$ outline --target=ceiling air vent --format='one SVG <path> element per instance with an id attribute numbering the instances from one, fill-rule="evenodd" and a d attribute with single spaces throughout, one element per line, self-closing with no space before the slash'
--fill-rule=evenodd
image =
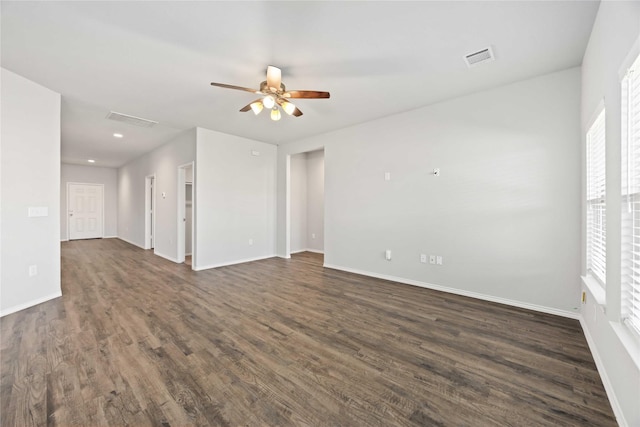
<path id="1" fill-rule="evenodd" d="M 467 55 L 464 58 L 465 62 L 469 68 L 477 65 L 481 63 L 494 61 L 495 59 L 493 52 L 490 46 L 486 48 L 478 51 Z"/>
<path id="2" fill-rule="evenodd" d="M 158 122 L 150 120 L 128 115 L 116 112 L 111 111 L 106 117 L 107 119 L 125 123 L 141 127 L 152 127 L 158 123 Z"/>

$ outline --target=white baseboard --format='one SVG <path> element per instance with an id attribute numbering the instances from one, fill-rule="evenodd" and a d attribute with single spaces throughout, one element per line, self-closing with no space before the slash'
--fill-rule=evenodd
<path id="1" fill-rule="evenodd" d="M 185 253 L 185 256 L 192 256 L 192 253 Z"/>
<path id="2" fill-rule="evenodd" d="M 128 241 L 125 239 L 121 238 L 117 236 L 103 236 L 102 238 L 104 239 L 119 238 L 122 240 L 127 241 L 129 243 L 133 244 L 133 243 Z M 63 239 L 61 239 L 60 242 L 65 242 L 69 241 L 68 237 Z"/>
<path id="3" fill-rule="evenodd" d="M 575 319 L 579 319 L 579 313 L 528 303 L 469 291 L 419 281 L 410 279 L 376 273 L 328 264 L 324 264 L 324 267 L 353 273 L 415 286 L 454 294 L 478 299 L 517 307 L 545 313 Z"/>
<path id="4" fill-rule="evenodd" d="M 322 251 L 314 249 L 307 248 L 305 249 L 298 250 L 296 251 L 292 251 L 291 254 L 295 254 L 305 252 L 310 252 L 315 253 L 324 254 L 324 251 Z"/>
<path id="5" fill-rule="evenodd" d="M 0 312 L 0 317 L 14 313 L 48 301 L 62 296 L 61 290 L 55 293 L 44 297 L 39 298 L 23 304 L 20 304 Z"/>
<path id="6" fill-rule="evenodd" d="M 154 254 L 175 263 L 180 263 L 177 258 L 172 257 L 161 253 L 155 250 L 154 249 Z"/>
<path id="7" fill-rule="evenodd" d="M 134 242 L 125 238 L 124 238 L 120 236 L 115 237 L 123 241 L 139 248 L 147 250 L 142 246 L 141 246 Z"/>
<path id="8" fill-rule="evenodd" d="M 628 426 L 616 395 L 601 358 L 594 340 L 591 335 L 582 315 L 580 315 L 579 320 L 587 342 L 603 384 L 608 398 L 617 421 L 620 427 L 628 427 Z"/>
<path id="9" fill-rule="evenodd" d="M 289 259 L 291 258 L 290 254 L 289 256 L 281 255 L 283 254 L 278 254 L 275 256 L 283 259 Z"/>
<path id="10" fill-rule="evenodd" d="M 275 257 L 275 254 L 271 254 L 269 255 L 239 260 L 203 266 L 193 266 L 193 270 L 198 271 L 215 268 L 233 265 L 261 260 Z"/>

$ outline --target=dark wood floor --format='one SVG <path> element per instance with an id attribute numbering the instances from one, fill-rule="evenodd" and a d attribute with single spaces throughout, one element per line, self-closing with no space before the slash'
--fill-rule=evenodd
<path id="1" fill-rule="evenodd" d="M 6 426 L 49 425 L 220 426 L 299 425 L 388 426 L 392 425 L 459 426 L 601 426 L 616 424 L 580 326 L 577 321 L 322 268 L 322 255 L 304 253 L 287 260 L 277 258 L 196 273 L 116 239 L 66 242 L 62 244 L 63 297 L 1 318 L 1 425 Z"/>

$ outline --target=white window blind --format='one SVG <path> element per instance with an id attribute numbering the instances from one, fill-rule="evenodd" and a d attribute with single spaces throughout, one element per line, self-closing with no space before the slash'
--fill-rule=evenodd
<path id="1" fill-rule="evenodd" d="M 640 55 L 626 74 L 622 82 L 622 183 L 622 290 L 622 314 L 625 322 L 640 335 Z"/>
<path id="2" fill-rule="evenodd" d="M 597 117 L 587 132 L 587 257 L 588 272 L 604 286 L 606 275 L 606 236 L 605 175 L 605 111 L 603 110 Z"/>

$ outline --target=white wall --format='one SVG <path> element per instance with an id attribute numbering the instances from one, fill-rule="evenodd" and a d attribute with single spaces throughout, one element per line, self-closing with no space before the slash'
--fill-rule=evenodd
<path id="1" fill-rule="evenodd" d="M 195 161 L 196 133 L 194 129 L 182 133 L 172 141 L 121 167 L 118 171 L 118 237 L 140 247 L 144 247 L 145 219 L 145 176 L 156 174 L 155 188 L 156 196 L 154 253 L 174 261 L 177 261 L 177 225 L 178 211 L 177 202 L 178 180 L 178 166 Z"/>
<path id="2" fill-rule="evenodd" d="M 231 135 L 197 128 L 197 162 L 195 170 L 196 204 L 196 227 L 195 238 L 196 252 L 194 262 L 194 269 L 202 269 L 272 256 L 275 252 L 275 185 L 276 146 Z M 252 150 L 258 151 L 260 156 L 251 155 Z M 249 246 L 249 239 L 253 239 L 253 244 Z"/>
<path id="3" fill-rule="evenodd" d="M 582 73 L 582 140 L 585 140 L 586 131 L 593 114 L 603 101 L 606 112 L 606 154 L 607 194 L 606 198 L 607 220 L 607 273 L 606 302 L 603 306 L 596 301 L 596 297 L 588 287 L 582 286 L 587 293 L 587 301 L 582 310 L 582 324 L 589 341 L 615 412 L 621 425 L 640 426 L 640 340 L 632 335 L 620 321 L 621 211 L 621 166 L 621 100 L 620 75 L 625 59 L 636 42 L 636 54 L 640 53 L 640 2 L 601 2 L 583 62 Z M 582 244 L 583 275 L 585 271 L 584 262 L 586 255 Z M 582 160 L 584 165 L 585 155 L 583 141 Z"/>
<path id="4" fill-rule="evenodd" d="M 104 237 L 117 237 L 118 195 L 117 191 L 118 173 L 117 169 L 113 168 L 100 167 L 66 164 L 61 164 L 61 175 L 60 222 L 61 232 L 60 239 L 64 241 L 68 239 L 68 216 L 67 211 L 68 207 L 67 192 L 68 188 L 67 183 L 83 183 L 100 184 L 104 185 L 104 228 L 103 233 Z"/>
<path id="5" fill-rule="evenodd" d="M 0 314 L 5 315 L 61 295 L 60 268 L 60 95 L 5 69 L 1 69 L 1 149 L 0 172 L 2 215 L 0 220 L 2 235 L 0 246 L 1 281 L 0 286 Z M 28 207 L 48 207 L 48 216 L 28 218 Z M 29 277 L 28 270 L 31 265 L 37 266 L 37 275 Z"/>
<path id="6" fill-rule="evenodd" d="M 290 223 L 291 237 L 290 244 L 291 246 L 290 251 L 294 253 L 307 250 L 307 166 L 307 162 L 306 153 L 303 153 L 291 156 L 290 163 L 290 212 L 291 218 Z"/>
<path id="7" fill-rule="evenodd" d="M 307 179 L 307 249 L 319 252 L 324 252 L 324 150 L 320 150 L 306 153 Z"/>
<path id="8" fill-rule="evenodd" d="M 285 254 L 285 175 L 287 155 L 325 147 L 325 263 L 331 266 L 431 287 L 443 287 L 451 291 L 576 317 L 579 304 L 580 241 L 580 69 L 574 68 L 482 92 L 281 146 L 278 155 L 278 254 Z M 444 264 L 440 266 L 419 263 L 420 253 L 444 256 Z M 393 261 L 384 260 L 384 249 L 392 249 Z M 441 168 L 441 177 L 432 175 L 433 168 Z M 391 172 L 391 182 L 384 181 L 384 172 Z"/>

